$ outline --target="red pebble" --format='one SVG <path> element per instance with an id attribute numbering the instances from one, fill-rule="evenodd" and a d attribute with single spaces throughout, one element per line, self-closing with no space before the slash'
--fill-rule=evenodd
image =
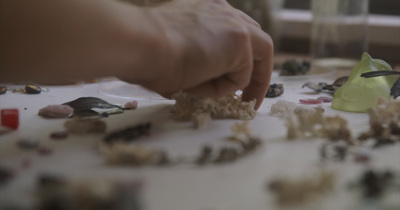
<path id="1" fill-rule="evenodd" d="M 19 114 L 18 109 L 2 109 L 1 112 L 1 125 L 7 127 L 11 128 L 15 130 L 18 129 L 19 125 Z"/>
<path id="2" fill-rule="evenodd" d="M 321 100 L 323 103 L 328 103 L 332 102 L 332 98 L 330 97 L 320 96 L 322 97 L 318 97 L 317 100 Z"/>
<path id="3" fill-rule="evenodd" d="M 314 99 L 301 99 L 298 101 L 302 104 L 321 104 L 322 102 L 322 100 Z"/>

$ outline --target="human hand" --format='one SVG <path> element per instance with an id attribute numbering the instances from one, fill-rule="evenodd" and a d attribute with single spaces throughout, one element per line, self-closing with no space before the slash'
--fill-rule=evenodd
<path id="1" fill-rule="evenodd" d="M 153 15 L 164 33 L 171 44 L 170 58 L 164 68 L 154 74 L 153 78 L 143 85 L 167 97 L 176 92 L 182 90 L 200 97 L 220 97 L 234 92 L 238 90 L 243 90 L 243 100 L 247 101 L 257 99 L 256 110 L 260 107 L 269 85 L 272 70 L 273 44 L 269 35 L 262 31 L 259 25 L 253 20 L 242 12 L 232 7 L 224 0 L 176 0 L 148 10 L 149 14 Z"/>

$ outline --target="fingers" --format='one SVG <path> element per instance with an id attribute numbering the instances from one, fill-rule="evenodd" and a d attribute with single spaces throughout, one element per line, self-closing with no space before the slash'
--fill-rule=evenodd
<path id="1" fill-rule="evenodd" d="M 255 109 L 259 108 L 264 98 L 269 86 L 273 65 L 273 43 L 271 37 L 260 29 L 253 27 L 249 27 L 250 29 L 252 50 L 254 63 L 254 66 L 251 73 L 251 79 L 249 85 L 244 89 L 243 94 L 243 100 L 248 101 L 255 99 L 257 100 L 256 104 Z"/>
<path id="2" fill-rule="evenodd" d="M 245 101 L 250 101 L 256 99 L 256 104 L 254 108 L 257 110 L 260 106 L 262 103 L 268 89 L 270 81 L 272 69 L 272 63 L 273 51 L 271 51 L 270 55 L 259 61 L 255 61 L 253 70 L 251 80 L 248 86 L 243 90 L 243 94 L 242 99 Z"/>

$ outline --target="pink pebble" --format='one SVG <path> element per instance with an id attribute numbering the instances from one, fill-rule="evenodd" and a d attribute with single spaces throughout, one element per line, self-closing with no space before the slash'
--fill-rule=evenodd
<path id="1" fill-rule="evenodd" d="M 47 156 L 52 154 L 52 150 L 48 148 L 44 147 L 42 147 L 38 149 L 38 153 L 43 156 Z"/>
<path id="2" fill-rule="evenodd" d="M 332 102 L 332 98 L 330 97 L 320 96 L 322 97 L 318 97 L 317 100 L 321 100 L 323 103 L 328 103 Z"/>
<path id="3" fill-rule="evenodd" d="M 73 112 L 74 111 L 73 108 L 67 105 L 49 105 L 45 107 L 41 109 L 40 109 L 38 114 L 43 117 L 48 118 L 66 118 L 70 116 Z"/>
<path id="4" fill-rule="evenodd" d="M 322 100 L 314 99 L 301 99 L 298 101 L 302 104 L 321 104 L 322 102 Z"/>
<path id="5" fill-rule="evenodd" d="M 138 104 L 138 102 L 136 101 L 130 101 L 132 102 L 128 102 L 124 104 L 124 108 L 131 110 L 133 110 L 137 108 Z"/>

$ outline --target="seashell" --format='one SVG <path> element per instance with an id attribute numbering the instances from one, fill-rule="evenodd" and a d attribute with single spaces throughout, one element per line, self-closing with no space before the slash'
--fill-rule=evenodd
<path id="1" fill-rule="evenodd" d="M 30 94 L 38 94 L 42 92 L 42 90 L 39 86 L 33 85 L 26 85 L 24 91 L 25 89 L 25 93 Z"/>
<path id="2" fill-rule="evenodd" d="M 283 94 L 284 90 L 283 84 L 277 84 L 275 83 L 271 85 L 270 86 L 267 92 L 265 97 L 269 98 L 273 98 L 279 96 Z"/>
<path id="3" fill-rule="evenodd" d="M 307 87 L 317 92 L 319 92 L 323 90 L 324 86 L 325 83 L 320 83 L 309 82 L 305 83 L 302 87 L 302 88 Z"/>
<path id="4" fill-rule="evenodd" d="M 7 91 L 7 87 L 5 86 L 0 86 L 0 95 L 5 94 Z"/>
<path id="5" fill-rule="evenodd" d="M 93 97 L 82 97 L 75 100 L 68 102 L 62 104 L 71 106 L 74 110 L 74 112 L 78 112 L 84 110 L 89 110 L 93 108 L 107 109 L 112 108 L 117 108 L 122 109 L 122 107 L 108 103 L 108 102 L 99 98 Z"/>

